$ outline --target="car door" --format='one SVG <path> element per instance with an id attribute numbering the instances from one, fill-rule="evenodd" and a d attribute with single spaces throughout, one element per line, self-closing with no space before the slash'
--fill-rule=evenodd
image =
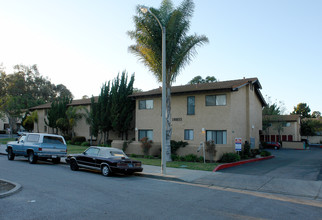
<path id="1" fill-rule="evenodd" d="M 91 148 L 93 147 L 89 148 L 81 155 L 77 157 L 77 163 L 81 166 L 86 166 L 94 168 L 96 167 L 96 159 L 98 155 L 99 149 L 97 148 Z"/>

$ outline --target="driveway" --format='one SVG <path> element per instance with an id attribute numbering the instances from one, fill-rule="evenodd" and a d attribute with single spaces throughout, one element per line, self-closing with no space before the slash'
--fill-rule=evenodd
<path id="1" fill-rule="evenodd" d="M 278 150 L 269 150 L 275 157 L 274 159 L 251 163 L 246 164 L 218 171 L 218 172 L 251 175 L 270 177 L 279 178 L 289 179 L 308 180 L 314 180 L 312 181 L 322 180 L 322 148 L 312 148 L 308 150 L 288 150 L 284 149 Z"/>

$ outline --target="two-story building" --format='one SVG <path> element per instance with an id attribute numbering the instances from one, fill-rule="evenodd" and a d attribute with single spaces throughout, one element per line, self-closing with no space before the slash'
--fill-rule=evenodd
<path id="1" fill-rule="evenodd" d="M 185 141 L 190 144 L 183 149 L 178 150 L 181 155 L 192 153 L 197 154 L 197 149 L 201 142 L 212 140 L 215 142 L 217 151 L 216 161 L 224 152 L 235 152 L 235 138 L 242 138 L 243 142 L 248 141 L 252 148 L 258 148 L 260 140 L 259 133 L 262 128 L 262 108 L 266 103 L 260 91 L 261 87 L 259 80 L 256 78 L 246 78 L 242 79 L 210 83 L 175 86 L 171 88 L 172 139 L 178 141 Z M 144 137 L 148 137 L 156 145 L 160 145 L 161 139 L 161 88 L 152 90 L 131 95 L 136 101 L 135 126 L 135 140 L 138 141 Z"/>

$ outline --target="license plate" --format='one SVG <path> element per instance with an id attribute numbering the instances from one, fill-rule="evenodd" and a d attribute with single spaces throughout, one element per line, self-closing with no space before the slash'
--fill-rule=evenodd
<path id="1" fill-rule="evenodd" d="M 133 167 L 133 164 L 129 164 L 129 167 Z"/>

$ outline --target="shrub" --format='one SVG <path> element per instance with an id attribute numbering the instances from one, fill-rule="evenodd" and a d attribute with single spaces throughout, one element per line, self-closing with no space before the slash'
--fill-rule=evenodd
<path id="1" fill-rule="evenodd" d="M 127 149 L 129 145 L 132 141 L 133 140 L 127 140 L 129 141 L 124 141 L 122 146 L 122 150 L 125 152 Z"/>
<path id="2" fill-rule="evenodd" d="M 201 156 L 196 160 L 199 162 L 204 162 L 204 158 L 205 157 Z"/>
<path id="3" fill-rule="evenodd" d="M 66 142 L 71 140 L 71 136 L 69 135 L 65 135 L 63 136 Z"/>
<path id="4" fill-rule="evenodd" d="M 177 155 L 173 154 L 171 154 L 171 157 L 172 161 L 179 161 L 180 159 L 181 158 Z"/>
<path id="5" fill-rule="evenodd" d="M 80 145 L 83 146 L 90 146 L 90 143 L 88 142 L 84 142 Z"/>
<path id="6" fill-rule="evenodd" d="M 149 155 L 145 155 L 144 158 L 149 159 L 154 159 L 154 157 Z"/>
<path id="7" fill-rule="evenodd" d="M 143 150 L 143 152 L 145 156 L 149 155 L 150 148 L 152 147 L 152 140 L 148 140 L 148 138 L 147 137 L 143 137 L 140 141 L 141 141 L 141 146 Z"/>
<path id="8" fill-rule="evenodd" d="M 268 151 L 265 150 L 263 151 L 259 154 L 263 157 L 269 156 L 272 154 Z"/>
<path id="9" fill-rule="evenodd" d="M 245 142 L 245 143 L 241 152 L 241 157 L 244 159 L 249 159 L 247 158 L 252 157 L 251 151 L 250 147 L 251 147 L 249 143 L 246 141 Z"/>
<path id="10" fill-rule="evenodd" d="M 83 136 L 76 136 L 71 139 L 72 143 L 76 145 L 80 144 L 84 142 L 86 142 L 86 138 Z M 77 143 L 79 144 L 76 144 Z"/>
<path id="11" fill-rule="evenodd" d="M 240 160 L 240 156 L 238 154 L 234 153 L 224 153 L 221 159 L 221 162 L 224 163 L 236 162 Z"/>
<path id="12" fill-rule="evenodd" d="M 217 151 L 216 150 L 216 146 L 214 141 L 212 140 L 208 141 L 206 143 L 206 150 L 208 153 L 210 158 L 210 162 L 213 162 L 213 158 L 215 157 Z"/>
<path id="13" fill-rule="evenodd" d="M 260 155 L 260 150 L 258 149 L 251 149 L 251 153 L 252 157 L 256 157 L 256 155 Z"/>
<path id="14" fill-rule="evenodd" d="M 131 157 L 135 158 L 139 156 L 135 154 L 131 154 L 130 157 Z"/>
<path id="15" fill-rule="evenodd" d="M 171 147 L 171 154 L 175 154 L 176 155 L 177 150 L 182 147 L 184 147 L 188 145 L 188 143 L 183 141 L 177 141 L 179 142 L 172 140 L 170 141 Z"/>
<path id="16" fill-rule="evenodd" d="M 189 154 L 185 156 L 184 155 L 185 161 L 190 162 L 197 162 L 198 158 L 196 155 L 192 154 Z"/>

